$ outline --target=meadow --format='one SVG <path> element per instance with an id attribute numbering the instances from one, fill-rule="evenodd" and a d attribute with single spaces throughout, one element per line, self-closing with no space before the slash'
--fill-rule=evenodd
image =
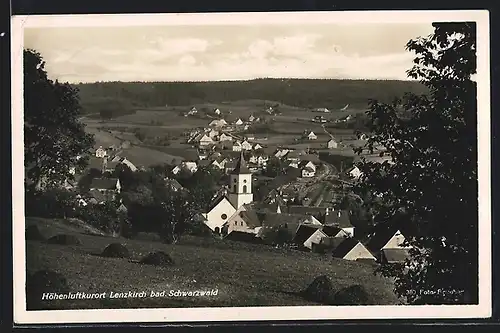
<path id="1" fill-rule="evenodd" d="M 356 284 L 362 285 L 378 305 L 392 305 L 400 303 L 392 291 L 392 281 L 373 275 L 375 264 L 334 259 L 314 253 L 309 253 L 288 249 L 278 249 L 270 246 L 190 236 L 184 236 L 178 244 L 170 245 L 151 240 L 113 238 L 89 232 L 88 228 L 67 221 L 26 217 L 26 226 L 36 225 L 45 238 L 60 234 L 74 235 L 80 239 L 81 245 L 60 245 L 30 240 L 26 241 L 26 268 L 28 275 L 43 269 L 61 273 L 67 280 L 71 292 L 82 292 L 89 293 L 141 291 L 184 290 L 218 290 L 217 296 L 191 297 L 177 297 L 75 300 L 55 300 L 45 302 L 45 309 L 88 309 L 121 308 L 265 306 L 321 305 L 304 299 L 300 294 L 317 276 L 326 275 L 330 278 L 336 290 Z M 138 260 L 153 251 L 164 251 L 173 258 L 174 265 L 167 267 L 139 264 Z M 108 244 L 120 242 L 127 247 L 131 254 L 131 258 L 107 258 L 99 255 Z"/>

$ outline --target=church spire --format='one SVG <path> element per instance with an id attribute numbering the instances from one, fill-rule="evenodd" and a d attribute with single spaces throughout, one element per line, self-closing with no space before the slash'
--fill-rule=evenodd
<path id="1" fill-rule="evenodd" d="M 251 173 L 247 166 L 244 158 L 243 151 L 242 151 L 240 155 L 240 157 L 237 163 L 235 169 L 230 173 L 233 174 L 251 174 Z"/>

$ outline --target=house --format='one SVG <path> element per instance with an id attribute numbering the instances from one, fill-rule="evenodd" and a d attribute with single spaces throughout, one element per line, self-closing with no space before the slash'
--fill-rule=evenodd
<path id="1" fill-rule="evenodd" d="M 126 207 L 122 202 L 118 208 L 117 208 L 116 212 L 119 213 L 126 214 L 128 211 L 127 207 Z"/>
<path id="2" fill-rule="evenodd" d="M 165 185 L 168 189 L 173 191 L 175 192 L 179 191 L 183 189 L 183 187 L 177 180 L 166 177 L 167 178 L 164 178 Z"/>
<path id="3" fill-rule="evenodd" d="M 133 163 L 126 158 L 125 157 L 119 162 L 127 166 L 131 171 L 136 172 L 138 169 Z"/>
<path id="4" fill-rule="evenodd" d="M 238 118 L 234 123 L 234 124 L 239 126 L 244 124 L 242 120 L 240 119 L 242 118 Z"/>
<path id="5" fill-rule="evenodd" d="M 232 151 L 241 152 L 242 150 L 242 144 L 238 141 L 237 141 L 232 144 Z"/>
<path id="6" fill-rule="evenodd" d="M 222 133 L 219 138 L 219 141 L 231 141 L 234 139 L 231 136 L 224 133 Z"/>
<path id="7" fill-rule="evenodd" d="M 239 231 L 233 231 L 229 233 L 225 237 L 224 239 L 232 241 L 246 242 L 250 243 L 261 244 L 262 242 L 262 238 L 258 237 L 256 234 Z"/>
<path id="8" fill-rule="evenodd" d="M 279 148 L 274 152 L 274 156 L 279 159 L 280 159 L 286 156 L 290 151 L 289 149 L 283 149 Z"/>
<path id="9" fill-rule="evenodd" d="M 101 146 L 95 151 L 95 156 L 98 158 L 103 158 L 107 155 L 107 151 Z"/>
<path id="10" fill-rule="evenodd" d="M 301 177 L 304 178 L 311 178 L 315 176 L 315 170 L 309 167 L 303 167 L 301 171 Z"/>
<path id="11" fill-rule="evenodd" d="M 218 128 L 223 127 L 227 125 L 227 122 L 223 119 L 213 119 L 209 124 L 210 127 L 214 127 Z"/>
<path id="12" fill-rule="evenodd" d="M 375 227 L 375 231 L 370 235 L 367 245 L 371 252 L 375 254 L 377 258 L 380 262 L 395 262 L 395 260 L 400 260 L 404 261 L 409 255 L 409 251 L 412 247 L 409 245 L 405 245 L 406 238 L 399 227 L 390 225 L 388 226 L 381 224 Z"/>
<path id="13" fill-rule="evenodd" d="M 250 143 L 246 140 L 242 142 L 241 145 L 242 150 L 252 150 L 252 144 Z"/>
<path id="14" fill-rule="evenodd" d="M 311 161 L 304 160 L 300 162 L 299 166 L 302 168 L 309 168 L 316 172 L 316 165 Z"/>
<path id="15" fill-rule="evenodd" d="M 96 190 L 102 193 L 113 192 L 120 193 L 121 187 L 121 186 L 120 182 L 118 178 L 94 178 L 91 183 L 91 184 L 89 188 L 91 190 Z"/>
<path id="16" fill-rule="evenodd" d="M 196 107 L 192 107 L 188 113 L 188 115 L 194 115 L 198 113 L 198 109 L 197 111 Z"/>
<path id="17" fill-rule="evenodd" d="M 360 242 L 352 237 L 348 237 L 335 248 L 332 253 L 333 257 L 342 259 L 347 260 L 371 260 L 375 261 L 376 259 L 374 255 Z"/>
<path id="18" fill-rule="evenodd" d="M 404 263 L 403 262 L 410 258 L 409 248 L 386 248 L 381 250 L 380 258 L 380 262 L 383 264 Z"/>
<path id="19" fill-rule="evenodd" d="M 185 169 L 192 173 L 195 173 L 197 171 L 198 167 L 196 162 L 190 161 L 183 161 L 181 164 L 184 168 Z"/>
<path id="20" fill-rule="evenodd" d="M 338 148 L 338 142 L 333 138 L 331 138 L 327 143 L 327 148 L 330 149 L 334 149 Z"/>
<path id="21" fill-rule="evenodd" d="M 253 150 L 256 150 L 263 149 L 263 148 L 260 144 L 257 143 L 253 146 Z"/>
<path id="22" fill-rule="evenodd" d="M 96 189 L 90 189 L 88 193 L 88 200 L 84 200 L 80 199 L 79 203 L 83 205 L 81 206 L 86 206 L 90 203 L 91 204 L 102 204 L 106 202 L 108 198 L 113 199 L 113 195 L 108 196 L 104 193 L 103 193 Z"/>
<path id="23" fill-rule="evenodd" d="M 256 118 L 252 115 L 250 115 L 248 119 L 249 122 L 254 122 Z"/>
<path id="24" fill-rule="evenodd" d="M 314 132 L 310 131 L 311 132 L 307 132 L 306 131 L 305 136 L 308 140 L 317 140 L 317 137 Z"/>
<path id="25" fill-rule="evenodd" d="M 205 147 L 214 143 L 212 139 L 209 135 L 205 134 L 200 138 L 199 142 L 199 146 L 201 147 Z"/>
<path id="26" fill-rule="evenodd" d="M 204 216 L 206 220 L 205 223 L 210 229 L 217 233 L 221 232 L 223 227 L 233 215 L 236 212 L 242 210 L 240 208 L 244 205 L 249 204 L 253 201 L 252 184 L 252 174 L 248 168 L 242 152 L 234 168 L 229 176 L 229 191 L 224 190 L 212 203 L 209 210 Z"/>
<path id="27" fill-rule="evenodd" d="M 326 108 L 317 108 L 312 111 L 317 112 L 329 113 L 331 111 Z"/>
<path id="28" fill-rule="evenodd" d="M 213 111 L 214 114 L 219 115 L 221 114 L 221 111 L 217 108 L 216 107 Z"/>
<path id="29" fill-rule="evenodd" d="M 206 132 L 206 136 L 207 134 L 211 139 L 215 139 L 219 134 L 219 131 L 218 131 L 214 129 L 210 129 Z"/>
<path id="30" fill-rule="evenodd" d="M 351 223 L 348 211 L 342 210 L 334 211 L 327 207 L 325 213 L 323 220 L 323 224 L 330 226 L 334 226 L 340 228 L 345 232 L 351 237 L 355 237 L 355 227 Z"/>
<path id="31" fill-rule="evenodd" d="M 346 172 L 347 175 L 354 179 L 358 179 L 362 176 L 362 172 L 359 168 L 359 167 L 355 165 L 348 169 Z"/>

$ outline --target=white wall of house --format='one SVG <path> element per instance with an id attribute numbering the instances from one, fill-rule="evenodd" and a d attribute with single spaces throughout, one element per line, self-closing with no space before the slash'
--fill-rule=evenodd
<path id="1" fill-rule="evenodd" d="M 376 259 L 362 244 L 358 242 L 358 244 L 353 247 L 343 258 L 343 259 L 348 260 L 367 259 L 376 260 Z"/>
<path id="2" fill-rule="evenodd" d="M 223 198 L 211 211 L 206 214 L 206 219 L 205 223 L 213 232 L 217 228 L 222 229 L 222 227 L 227 221 L 236 211 L 232 204 L 225 198 Z"/>
<path id="3" fill-rule="evenodd" d="M 348 235 L 350 236 L 348 237 L 354 237 L 354 229 L 356 228 L 352 227 L 345 227 L 341 229 L 347 234 Z"/>
<path id="4" fill-rule="evenodd" d="M 403 247 L 402 245 L 405 240 L 405 238 L 401 233 L 400 231 L 397 231 L 391 238 L 382 248 L 382 249 L 401 248 L 410 248 L 408 247 Z"/>
<path id="5" fill-rule="evenodd" d="M 320 244 L 321 240 L 322 239 L 326 237 L 327 237 L 327 235 L 323 233 L 320 229 L 318 229 L 303 243 L 304 247 L 309 248 L 307 249 L 312 249 L 312 245 L 313 243 L 318 244 Z"/>
<path id="6" fill-rule="evenodd" d="M 302 177 L 305 178 L 309 178 L 314 177 L 315 173 L 314 171 L 310 171 L 310 170 L 304 168 L 303 170 L 302 168 Z M 292 166 L 291 164 L 290 166 Z"/>

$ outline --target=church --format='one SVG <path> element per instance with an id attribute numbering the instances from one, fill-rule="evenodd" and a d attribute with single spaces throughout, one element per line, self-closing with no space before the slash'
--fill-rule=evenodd
<path id="1" fill-rule="evenodd" d="M 245 206 L 253 203 L 252 182 L 252 174 L 246 163 L 242 152 L 236 165 L 230 174 L 228 188 L 223 194 L 214 199 L 207 213 L 203 215 L 205 219 L 205 224 L 213 231 L 217 233 L 222 232 L 223 228 L 232 230 L 239 230 L 244 229 L 246 232 L 249 228 L 241 217 L 241 212 L 246 211 Z"/>

